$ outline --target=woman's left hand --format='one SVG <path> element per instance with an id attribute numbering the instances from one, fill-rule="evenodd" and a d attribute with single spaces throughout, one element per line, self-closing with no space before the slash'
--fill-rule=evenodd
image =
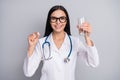
<path id="1" fill-rule="evenodd" d="M 91 27 L 89 23 L 88 22 L 84 22 L 81 26 L 76 26 L 78 27 L 79 33 L 84 32 L 84 35 L 86 43 L 88 46 L 93 46 L 94 45 L 90 38 L 91 31 Z"/>
<path id="2" fill-rule="evenodd" d="M 88 22 L 84 22 L 82 25 L 78 26 L 77 27 L 79 31 L 79 33 L 84 32 L 85 36 L 86 37 L 90 37 L 91 29 L 91 27 L 89 23 Z"/>

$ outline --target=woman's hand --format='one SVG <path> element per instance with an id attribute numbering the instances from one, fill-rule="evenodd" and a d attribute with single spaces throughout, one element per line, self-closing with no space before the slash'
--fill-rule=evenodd
<path id="1" fill-rule="evenodd" d="M 79 33 L 83 32 L 85 35 L 84 35 L 86 42 L 87 45 L 89 46 L 93 46 L 93 43 L 90 38 L 91 31 L 91 27 L 89 23 L 85 22 L 81 25 L 79 26 L 77 26 Z"/>
<path id="2" fill-rule="evenodd" d="M 31 34 L 28 36 L 28 42 L 30 47 L 35 46 L 38 41 L 40 36 L 39 32 L 35 32 Z"/>
<path id="3" fill-rule="evenodd" d="M 91 27 L 89 23 L 85 22 L 82 24 L 83 25 L 77 26 L 79 33 L 80 33 L 84 32 L 85 36 L 86 37 L 90 37 L 91 29 Z"/>
<path id="4" fill-rule="evenodd" d="M 36 45 L 38 41 L 40 36 L 39 32 L 35 32 L 31 34 L 28 36 L 28 56 L 30 57 L 32 54 Z"/>

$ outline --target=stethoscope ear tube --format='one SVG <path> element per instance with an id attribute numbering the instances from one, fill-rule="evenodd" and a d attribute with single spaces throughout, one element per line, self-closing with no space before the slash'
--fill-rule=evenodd
<path id="1" fill-rule="evenodd" d="M 67 58 L 64 59 L 64 62 L 67 63 L 70 61 L 70 58 L 69 58 L 72 52 L 72 41 L 70 37 L 71 36 L 68 36 L 70 41 L 70 51 L 67 57 Z"/>

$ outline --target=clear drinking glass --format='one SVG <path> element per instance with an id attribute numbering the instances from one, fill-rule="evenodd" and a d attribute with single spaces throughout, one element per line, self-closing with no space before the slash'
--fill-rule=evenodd
<path id="1" fill-rule="evenodd" d="M 78 19 L 78 25 L 80 29 L 81 25 L 85 22 L 85 17 L 84 16 Z M 80 35 L 84 36 L 84 32 L 85 34 L 84 29 L 81 33 L 80 31 Z"/>

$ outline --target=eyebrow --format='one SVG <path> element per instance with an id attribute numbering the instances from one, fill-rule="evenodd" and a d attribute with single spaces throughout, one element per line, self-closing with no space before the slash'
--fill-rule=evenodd
<path id="1" fill-rule="evenodd" d="M 50 16 L 53 17 L 58 18 L 62 17 L 66 17 L 67 16 L 62 16 L 58 17 L 54 16 Z"/>

